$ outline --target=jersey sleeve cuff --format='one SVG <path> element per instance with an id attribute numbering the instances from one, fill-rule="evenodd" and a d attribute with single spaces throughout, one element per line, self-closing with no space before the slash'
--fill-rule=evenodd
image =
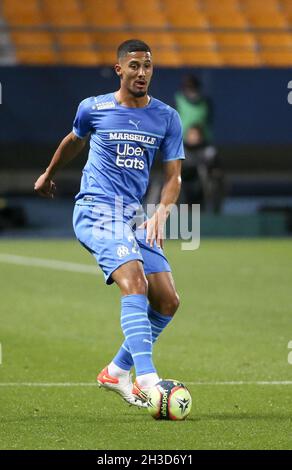
<path id="1" fill-rule="evenodd" d="M 163 158 L 163 162 L 166 162 L 176 160 L 184 160 L 185 158 L 185 156 L 175 156 L 177 157 Z"/>
<path id="2" fill-rule="evenodd" d="M 73 127 L 72 131 L 78 138 L 82 139 L 86 137 L 87 136 L 82 136 L 77 130 L 77 129 Z"/>

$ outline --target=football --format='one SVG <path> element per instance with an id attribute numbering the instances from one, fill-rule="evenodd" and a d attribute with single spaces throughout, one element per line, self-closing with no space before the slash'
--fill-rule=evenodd
<path id="1" fill-rule="evenodd" d="M 169 380 L 162 380 L 152 387 L 148 393 L 147 408 L 152 417 L 156 419 L 171 420 L 184 420 L 190 413 L 192 405 L 192 399 L 190 393 L 185 385 L 179 381 L 167 379 Z"/>

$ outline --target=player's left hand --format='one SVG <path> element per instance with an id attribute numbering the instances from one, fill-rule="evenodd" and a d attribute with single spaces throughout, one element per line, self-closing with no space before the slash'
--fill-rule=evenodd
<path id="1" fill-rule="evenodd" d="M 39 194 L 44 197 L 50 198 L 54 198 L 54 195 L 56 191 L 56 186 L 54 182 L 48 177 L 46 173 L 44 173 L 37 179 L 34 185 L 34 190 Z"/>
<path id="2" fill-rule="evenodd" d="M 138 227 L 143 228 L 147 230 L 146 239 L 146 243 L 150 243 L 150 247 L 154 247 L 154 243 L 156 240 L 156 243 L 159 248 L 163 248 L 164 242 L 164 229 L 167 218 L 167 211 L 163 206 L 159 206 L 151 218 L 150 218 Z"/>

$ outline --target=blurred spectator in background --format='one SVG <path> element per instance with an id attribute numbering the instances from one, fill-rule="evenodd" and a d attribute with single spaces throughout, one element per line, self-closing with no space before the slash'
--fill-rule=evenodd
<path id="1" fill-rule="evenodd" d="M 211 132 L 210 128 L 212 109 L 210 98 L 204 97 L 201 93 L 201 83 L 197 77 L 193 75 L 188 75 L 183 78 L 181 91 L 178 91 L 175 95 L 175 106 L 181 118 L 182 122 L 184 137 L 188 129 L 192 126 L 200 126 L 203 132 L 204 142 L 211 142 Z"/>
<path id="2" fill-rule="evenodd" d="M 215 213 L 219 213 L 221 210 L 224 192 L 224 178 L 220 160 L 217 149 L 213 146 L 207 143 L 204 137 L 204 132 L 202 127 L 198 126 L 192 126 L 187 129 L 185 136 L 185 152 L 186 158 L 182 163 L 182 202 L 190 204 L 194 203 L 201 204 L 201 210 Z"/>

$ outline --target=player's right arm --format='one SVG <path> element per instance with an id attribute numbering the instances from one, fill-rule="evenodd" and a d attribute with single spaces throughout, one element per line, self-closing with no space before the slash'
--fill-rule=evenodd
<path id="1" fill-rule="evenodd" d="M 87 141 L 88 136 L 91 131 L 90 108 L 90 99 L 87 98 L 80 103 L 75 118 L 73 126 L 73 131 L 68 134 L 62 141 L 56 151 L 46 171 L 39 177 L 35 183 L 34 188 L 37 193 L 44 197 L 53 198 L 56 188 L 53 178 L 56 173 L 78 155 L 84 147 Z"/>
<path id="2" fill-rule="evenodd" d="M 79 154 L 86 144 L 87 138 L 82 139 L 78 137 L 72 132 L 63 139 L 56 151 L 48 167 L 44 173 L 39 177 L 35 183 L 34 188 L 37 193 L 44 197 L 53 198 L 56 188 L 53 178 L 56 173 Z"/>

